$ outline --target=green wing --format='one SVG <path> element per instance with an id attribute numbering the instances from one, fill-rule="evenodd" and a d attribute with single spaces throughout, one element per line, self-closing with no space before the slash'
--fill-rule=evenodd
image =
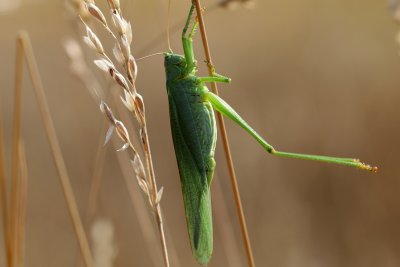
<path id="1" fill-rule="evenodd" d="M 205 119 L 201 117 L 210 115 L 208 113 L 200 114 L 193 110 L 193 106 L 184 91 L 177 92 L 177 94 L 168 90 L 171 127 L 176 157 L 180 175 L 187 225 L 192 251 L 196 259 L 200 264 L 205 265 L 209 262 L 213 249 L 213 238 L 212 219 L 211 200 L 209 183 L 213 175 L 214 167 L 213 153 L 215 148 L 215 132 L 210 136 L 204 136 L 204 132 L 199 132 L 196 125 Z M 208 157 L 204 158 L 205 149 L 202 145 L 209 148 Z M 214 123 L 213 113 L 210 123 Z M 207 124 L 203 131 L 208 131 Z M 209 141 L 204 140 L 208 137 Z"/>

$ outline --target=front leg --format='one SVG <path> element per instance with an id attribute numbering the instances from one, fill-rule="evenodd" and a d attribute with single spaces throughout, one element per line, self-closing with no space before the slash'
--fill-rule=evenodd
<path id="1" fill-rule="evenodd" d="M 182 32 L 182 43 L 185 57 L 187 66 L 186 69 L 187 69 L 187 73 L 191 73 L 195 70 L 196 66 L 196 61 L 194 56 L 193 43 L 193 36 L 197 27 L 198 23 L 197 18 L 195 21 L 192 28 L 189 33 L 187 37 L 186 34 L 195 9 L 195 7 L 192 3 L 186 22 L 185 26 Z"/>
<path id="2" fill-rule="evenodd" d="M 209 82 L 215 82 L 226 83 L 230 83 L 231 81 L 232 80 L 228 77 L 214 73 L 213 76 L 205 77 L 198 77 L 199 81 L 204 83 Z"/>

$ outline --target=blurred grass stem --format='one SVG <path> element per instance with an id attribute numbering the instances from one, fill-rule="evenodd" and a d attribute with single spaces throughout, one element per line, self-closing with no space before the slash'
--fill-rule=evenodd
<path id="1" fill-rule="evenodd" d="M 9 236 L 10 232 L 9 227 L 9 219 L 8 200 L 7 193 L 8 195 L 6 176 L 4 150 L 5 152 L 4 141 L 4 130 L 2 119 L 2 115 L 0 112 L 0 183 L 1 205 L 3 221 L 3 228 L 4 242 L 6 253 L 6 262 L 8 267 L 12 266 L 11 265 L 11 261 L 10 254 L 11 254 L 9 240 L 10 240 Z"/>
<path id="2" fill-rule="evenodd" d="M 136 181 L 133 180 L 131 174 L 131 170 L 125 163 L 122 154 L 117 152 L 118 161 L 126 183 L 131 200 L 133 206 L 138 215 L 138 221 L 146 241 L 151 252 L 153 244 L 157 243 L 157 238 L 151 228 L 151 222 L 149 217 L 143 215 L 148 213 L 144 203 L 141 197 L 135 192 L 133 190 Z M 113 90 L 112 99 L 122 120 L 127 122 L 128 127 L 129 131 L 134 128 L 132 120 L 130 120 L 128 115 L 125 109 L 118 103 L 120 99 L 116 91 Z M 180 266 L 180 262 L 175 248 L 171 242 L 168 252 L 173 257 L 175 264 L 172 266 L 178 267 Z M 140 142 L 136 137 L 134 134 L 134 140 Z M 155 257 L 151 257 L 154 263 L 156 261 Z M 154 266 L 158 266 L 160 264 L 156 262 Z M 115 143 L 113 147 L 118 147 Z M 168 228 L 166 232 L 168 233 Z"/>
<path id="3" fill-rule="evenodd" d="M 92 220 L 96 212 L 97 208 L 97 204 L 98 198 L 100 191 L 102 179 L 103 166 L 105 161 L 106 149 L 104 146 L 104 137 L 100 135 L 99 139 L 98 144 L 96 151 L 95 161 L 94 165 L 93 174 L 91 178 L 91 183 L 88 202 L 87 211 L 86 215 L 85 222 L 88 226 L 92 223 Z M 101 128 L 102 134 L 107 128 L 107 121 L 103 120 Z"/>
<path id="4" fill-rule="evenodd" d="M 16 183 L 17 187 L 15 191 L 16 193 L 16 198 L 17 202 L 12 205 L 16 208 L 12 210 L 12 216 L 15 222 L 14 236 L 15 245 L 14 243 L 15 251 L 13 257 L 15 261 L 15 266 L 20 267 L 24 267 L 25 251 L 25 229 L 26 217 L 25 215 L 26 211 L 27 189 L 27 167 L 25 149 L 23 141 L 19 142 L 19 153 L 20 157 L 19 159 L 20 171 L 20 175 L 18 175 Z"/>
<path id="5" fill-rule="evenodd" d="M 17 39 L 16 84 L 14 113 L 13 152 L 13 158 L 12 177 L 18 176 L 18 161 L 19 157 L 18 141 L 21 135 L 21 91 L 23 67 L 22 61 L 24 54 L 26 59 L 29 72 L 36 98 L 44 124 L 48 140 L 59 176 L 71 217 L 85 263 L 87 267 L 94 267 L 89 245 L 83 227 L 67 171 L 56 134 L 55 128 L 50 116 L 50 111 L 46 100 L 45 95 L 30 41 L 26 32 L 19 32 Z"/>
<path id="6" fill-rule="evenodd" d="M 237 209 L 237 213 L 239 218 L 242 237 L 245 247 L 248 265 L 251 267 L 255 267 L 255 264 L 252 250 L 249 236 L 248 234 L 246 222 L 244 214 L 235 172 L 229 145 L 228 138 L 225 126 L 223 117 L 220 113 L 216 112 L 219 126 L 221 133 L 225 155 L 227 162 L 230 179 Z M 209 73 L 211 77 L 214 73 L 214 68 L 213 66 L 205 28 L 200 0 L 192 0 L 196 8 L 197 16 L 205 54 Z M 218 95 L 218 89 L 216 83 L 212 82 L 211 84 L 212 92 Z"/>

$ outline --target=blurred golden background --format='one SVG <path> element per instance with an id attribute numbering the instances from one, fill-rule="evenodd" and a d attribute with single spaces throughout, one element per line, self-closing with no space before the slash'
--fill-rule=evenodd
<path id="1" fill-rule="evenodd" d="M 230 121 L 226 122 L 253 249 L 257 266 L 290 267 L 393 267 L 400 266 L 400 182 L 399 178 L 400 142 L 400 65 L 399 48 L 395 41 L 398 28 L 385 1 L 362 0 L 357 1 L 282 0 L 278 1 L 257 1 L 253 10 L 240 6 L 233 10 L 219 8 L 205 15 L 212 55 L 217 71 L 232 78 L 232 84 L 219 86 L 221 96 L 229 103 L 263 136 L 277 148 L 288 151 L 354 157 L 379 166 L 379 172 L 375 174 L 341 166 L 271 157 L 240 128 Z M 86 88 L 71 74 L 62 42 L 68 37 L 82 40 L 76 21 L 66 7 L 64 1 L 22 0 L 18 8 L 0 13 L 0 56 L 1 62 L 0 85 L 0 104 L 5 134 L 8 175 L 10 171 L 11 135 L 16 33 L 24 28 L 30 35 L 49 103 L 77 202 L 83 217 L 86 211 L 98 140 L 106 135 L 102 125 L 104 118 Z M 49 148 L 28 75 L 24 74 L 23 131 L 28 163 L 28 192 L 26 222 L 26 266 L 76 266 L 80 256 L 77 242 Z M 150 139 L 158 184 L 164 187 L 162 204 L 169 248 L 176 251 L 177 257 L 171 256 L 172 266 L 197 266 L 191 254 L 186 230 L 179 179 L 171 137 L 162 56 L 139 61 L 137 88 L 145 100 Z M 107 152 L 95 219 L 107 219 L 112 223 L 116 253 L 114 266 L 161 266 L 161 251 L 157 243 L 150 252 L 139 223 L 143 216 L 152 216 L 149 208 L 144 215 L 133 208 L 115 152 L 110 144 L 104 147 Z M 209 266 L 247 266 L 222 148 L 219 142 L 216 156 L 217 166 L 213 184 L 214 254 Z M 149 51 L 148 44 L 166 31 L 167 0 L 146 1 L 121 0 L 124 15 L 133 23 L 133 54 L 137 57 L 166 50 L 166 39 Z M 189 1 L 172 0 L 171 25 L 184 20 L 189 7 Z M 199 34 L 195 39 L 195 51 L 202 74 L 207 73 Z M 88 64 L 103 84 L 109 84 L 91 62 L 93 53 L 84 48 Z M 174 52 L 181 52 L 180 34 L 172 34 L 171 41 Z M 0 237 L 0 265 L 5 267 L 3 233 Z M 145 197 L 136 185 L 132 188 L 148 208 Z M 98 27 L 102 40 L 110 37 Z M 97 0 L 100 7 L 106 7 L 106 1 Z M 203 1 L 204 6 L 212 5 L 214 1 Z M 91 226 L 85 225 L 89 238 Z"/>

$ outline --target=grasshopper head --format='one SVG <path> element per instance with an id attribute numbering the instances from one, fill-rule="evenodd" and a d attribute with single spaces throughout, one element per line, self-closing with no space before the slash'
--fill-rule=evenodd
<path id="1" fill-rule="evenodd" d="M 187 65 L 184 56 L 172 53 L 165 53 L 165 59 L 164 63 L 167 79 L 168 80 L 174 80 L 184 76 L 186 72 L 186 67 Z"/>

